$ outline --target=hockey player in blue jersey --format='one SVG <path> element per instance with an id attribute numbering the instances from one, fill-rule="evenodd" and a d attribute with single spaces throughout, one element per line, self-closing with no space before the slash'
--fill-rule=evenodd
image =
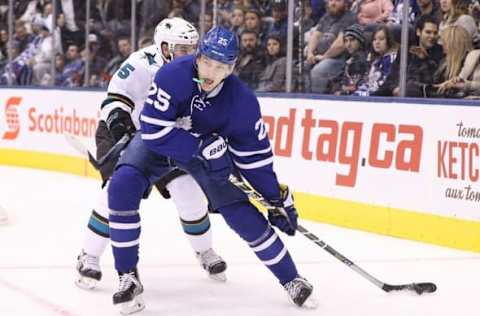
<path id="1" fill-rule="evenodd" d="M 294 235 L 297 225 L 297 215 L 291 193 L 286 186 L 281 187 L 273 170 L 273 155 L 256 96 L 232 73 L 238 52 L 238 43 L 235 34 L 222 27 L 215 27 L 208 32 L 200 43 L 196 56 L 183 57 L 165 66 L 157 72 L 140 118 L 141 132 L 137 133 L 124 152 L 114 172 L 109 187 L 109 201 L 111 230 L 111 236 L 116 267 L 120 277 L 120 287 L 113 297 L 114 304 L 118 304 L 125 313 L 134 312 L 144 307 L 141 297 L 143 289 L 137 272 L 139 228 L 140 219 L 138 212 L 140 201 L 154 181 L 175 167 L 179 167 L 192 175 L 207 196 L 212 207 L 220 212 L 229 226 L 246 242 L 286 290 L 290 299 L 298 306 L 315 307 L 316 303 L 312 298 L 313 286 L 298 274 L 296 267 L 285 246 L 271 225 L 290 235 Z M 279 209 L 269 213 L 268 220 L 251 204 L 244 193 L 227 180 L 232 171 L 239 172 L 260 193 Z"/>

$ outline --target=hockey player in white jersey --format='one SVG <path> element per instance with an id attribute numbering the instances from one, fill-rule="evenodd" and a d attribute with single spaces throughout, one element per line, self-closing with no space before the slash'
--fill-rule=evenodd
<path id="1" fill-rule="evenodd" d="M 199 36 L 195 28 L 185 20 L 178 18 L 172 18 L 161 21 L 156 27 L 154 37 L 154 45 L 149 46 L 132 53 L 113 76 L 108 87 L 108 95 L 101 107 L 101 119 L 96 134 L 97 158 L 102 157 L 124 134 L 133 134 L 139 126 L 139 114 L 142 109 L 154 76 L 158 69 L 175 58 L 181 56 L 195 52 Z M 171 197 L 177 209 L 185 233 L 201 265 L 213 279 L 225 281 L 226 262 L 212 250 L 212 240 L 206 200 L 201 189 L 191 176 L 177 169 L 159 180 L 155 185 L 164 197 Z M 78 276 L 76 283 L 80 288 L 93 289 L 102 276 L 99 261 L 109 242 L 108 202 L 107 184 L 117 160 L 113 159 L 100 169 L 103 182 L 102 189 L 97 204 L 90 217 L 83 248 L 78 258 L 77 266 Z"/>

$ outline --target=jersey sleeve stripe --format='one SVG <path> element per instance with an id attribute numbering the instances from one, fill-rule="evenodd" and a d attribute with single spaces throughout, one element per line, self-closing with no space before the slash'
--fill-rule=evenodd
<path id="1" fill-rule="evenodd" d="M 119 108 L 131 114 L 132 112 L 132 108 L 131 108 L 127 105 L 124 103 L 120 101 L 114 101 L 101 108 L 100 119 L 104 121 L 106 121 L 111 111 L 117 108 Z"/>
<path id="2" fill-rule="evenodd" d="M 233 160 L 235 165 L 239 168 L 241 169 L 245 169 L 246 170 L 259 168 L 273 163 L 273 156 L 266 159 L 261 160 L 251 163 L 246 164 L 240 163 L 234 160 Z"/>
<path id="3" fill-rule="evenodd" d="M 121 102 L 127 105 L 132 109 L 136 108 L 135 107 L 134 102 L 129 98 L 123 95 L 115 93 L 108 93 L 107 97 L 103 102 L 101 106 L 101 108 L 105 107 L 107 105 L 112 102 L 117 101 Z"/>
<path id="4" fill-rule="evenodd" d="M 238 157 L 243 157 L 256 155 L 260 154 L 269 153 L 271 152 L 271 146 L 270 146 L 267 148 L 255 151 L 241 151 L 233 149 L 233 147 L 229 145 L 229 151 Z"/>
<path id="5" fill-rule="evenodd" d="M 142 133 L 141 138 L 145 140 L 154 140 L 163 137 L 169 133 L 173 130 L 173 127 L 166 127 L 164 128 L 158 132 L 152 134 Z"/>
<path id="6" fill-rule="evenodd" d="M 140 120 L 146 123 L 154 125 L 159 126 L 165 127 L 172 126 L 177 122 L 173 121 L 170 121 L 162 120 L 150 117 L 143 114 L 140 115 Z"/>

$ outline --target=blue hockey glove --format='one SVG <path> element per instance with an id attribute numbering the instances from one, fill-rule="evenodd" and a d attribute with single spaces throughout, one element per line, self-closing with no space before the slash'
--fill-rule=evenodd
<path id="1" fill-rule="evenodd" d="M 230 174 L 232 171 L 232 163 L 230 158 L 225 140 L 220 135 L 211 135 L 202 139 L 197 151 L 193 158 L 200 161 L 209 174 L 212 179 L 221 183 L 227 182 Z"/>
<path id="2" fill-rule="evenodd" d="M 133 136 L 136 130 L 129 113 L 121 109 L 117 108 L 110 112 L 108 117 L 106 121 L 107 126 L 110 133 L 115 142 L 118 142 L 125 134 L 129 134 L 129 136 Z"/>
<path id="3" fill-rule="evenodd" d="M 288 235 L 292 236 L 295 235 L 298 223 L 297 224 L 298 214 L 294 206 L 293 197 L 290 190 L 289 190 L 288 186 L 281 184 L 280 187 L 280 191 L 281 197 L 277 200 L 273 200 L 269 201 L 272 206 L 277 207 L 268 211 L 268 218 L 271 224 L 275 226 Z"/>

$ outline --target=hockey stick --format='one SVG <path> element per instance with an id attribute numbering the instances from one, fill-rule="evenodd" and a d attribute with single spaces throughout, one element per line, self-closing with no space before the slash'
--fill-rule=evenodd
<path id="1" fill-rule="evenodd" d="M 341 254 L 336 250 L 321 240 L 315 235 L 299 224 L 297 230 L 307 238 L 312 241 L 337 259 L 386 292 L 397 291 L 413 291 L 420 295 L 424 293 L 431 293 L 435 292 L 437 288 L 435 284 L 430 282 L 414 283 L 399 285 L 393 285 L 382 282 L 358 266 L 353 262 Z M 276 209 L 265 200 L 262 196 L 243 181 L 234 176 L 230 176 L 229 180 L 242 191 L 247 194 L 250 199 L 257 202 L 267 209 Z"/>
<path id="2" fill-rule="evenodd" d="M 64 135 L 68 143 L 80 153 L 88 158 L 89 161 L 96 170 L 100 170 L 100 169 L 107 161 L 120 155 L 120 153 L 126 146 L 130 140 L 130 136 L 126 134 L 116 143 L 110 149 L 107 153 L 98 160 L 91 154 L 83 143 L 75 136 L 66 132 Z"/>

